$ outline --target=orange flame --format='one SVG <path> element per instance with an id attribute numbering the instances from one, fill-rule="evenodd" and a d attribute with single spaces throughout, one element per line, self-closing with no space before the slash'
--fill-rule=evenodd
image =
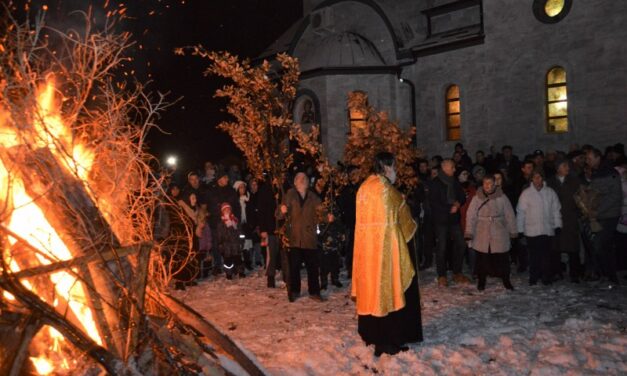
<path id="1" fill-rule="evenodd" d="M 48 359 L 42 356 L 43 357 L 30 357 L 30 359 L 35 367 L 36 370 L 39 375 L 47 375 L 52 374 L 53 370 L 54 372 L 54 367 Z"/>
<path id="2" fill-rule="evenodd" d="M 56 92 L 54 79 L 50 76 L 38 92 L 36 107 L 33 111 L 33 125 L 32 134 L 19 135 L 10 126 L 10 114 L 0 107 L 0 147 L 8 148 L 25 144 L 29 138 L 35 147 L 48 148 L 68 171 L 84 182 L 88 182 L 88 178 L 94 159 L 94 154 L 85 146 L 81 144 L 73 145 L 72 131 L 62 119 L 60 101 L 56 101 Z M 0 160 L 0 197 L 7 199 L 12 212 L 5 224 L 8 228 L 41 252 L 35 256 L 41 265 L 50 264 L 52 260 L 69 260 L 74 256 L 47 219 L 39 206 L 26 192 L 23 181 L 9 174 L 4 164 Z M 65 271 L 51 273 L 49 279 L 55 287 L 56 294 L 64 299 L 77 318 L 86 334 L 90 336 L 97 344 L 102 345 L 102 340 L 88 303 L 84 285 L 71 274 Z M 43 376 L 54 372 L 55 367 L 67 367 L 67 360 L 55 366 L 45 356 L 30 358 L 38 373 Z M 58 350 L 60 341 L 63 341 L 63 336 L 51 327 L 49 337 L 52 341 L 52 350 Z M 4 256 L 13 272 L 19 271 L 21 266 L 7 254 Z M 35 288 L 25 280 L 21 283 L 33 292 Z M 3 293 L 9 299 L 16 299 L 11 294 Z M 47 302 L 57 305 L 58 298 L 53 302 Z M 15 238 L 10 242 L 15 244 Z"/>

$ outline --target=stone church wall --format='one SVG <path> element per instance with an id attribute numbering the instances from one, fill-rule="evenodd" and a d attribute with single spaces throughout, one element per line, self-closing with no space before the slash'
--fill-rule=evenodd
<path id="1" fill-rule="evenodd" d="M 323 142 L 331 161 L 341 160 L 347 135 L 349 131 L 349 119 L 346 105 L 349 91 L 358 90 L 365 91 L 368 95 L 369 103 L 377 109 L 388 111 L 391 119 L 399 119 L 399 126 L 404 129 L 408 129 L 410 125 L 410 93 L 399 81 L 395 75 L 387 74 L 351 74 L 349 75 L 333 75 L 312 77 L 301 81 L 299 88 L 310 90 L 316 94 L 321 105 L 320 112 L 322 126 L 321 130 Z"/>
<path id="2" fill-rule="evenodd" d="M 445 141 L 445 89 L 452 83 L 460 86 L 462 110 L 462 142 L 472 152 L 481 149 L 487 151 L 491 145 L 509 144 L 514 146 L 515 153 L 523 155 L 537 148 L 559 150 L 567 150 L 571 143 L 590 143 L 600 148 L 618 142 L 627 142 L 627 25 L 627 1 L 596 0 L 592 1 L 573 1 L 573 6 L 566 18 L 555 24 L 545 24 L 537 20 L 532 11 L 532 1 L 508 0 L 484 1 L 485 44 L 417 58 L 416 64 L 404 68 L 404 74 L 416 83 L 418 145 L 431 154 L 450 156 L 456 141 Z M 566 69 L 568 90 L 569 132 L 560 134 L 547 134 L 545 123 L 545 79 L 547 71 L 558 64 Z"/>

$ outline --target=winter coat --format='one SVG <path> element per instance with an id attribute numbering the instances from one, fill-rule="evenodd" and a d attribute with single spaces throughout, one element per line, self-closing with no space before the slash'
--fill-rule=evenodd
<path id="1" fill-rule="evenodd" d="M 342 223 L 337 219 L 331 223 L 321 223 L 318 225 L 320 233 L 318 238 L 323 254 L 334 253 L 343 253 L 344 246 L 346 239 L 346 232 Z"/>
<path id="2" fill-rule="evenodd" d="M 461 223 L 461 228 L 463 232 L 466 232 L 467 224 L 467 212 L 470 204 L 478 189 L 468 181 L 467 186 L 463 187 L 465 195 L 466 202 L 460 207 Z"/>
<path id="3" fill-rule="evenodd" d="M 290 188 L 283 197 L 282 204 L 287 206 L 288 210 L 287 217 L 287 235 L 290 247 L 308 249 L 317 249 L 317 236 L 316 231 L 318 220 L 318 209 L 322 203 L 320 199 L 313 191 L 308 190 L 303 200 L 295 188 Z M 279 210 L 277 215 L 279 219 L 285 218 Z"/>
<path id="4" fill-rule="evenodd" d="M 230 204 L 232 212 L 241 221 L 240 214 L 241 212 L 240 205 L 237 193 L 228 185 L 224 186 L 225 187 L 216 186 L 207 193 L 207 208 L 210 214 L 209 218 L 209 222 L 212 229 L 215 229 L 220 221 L 221 214 L 221 205 L 226 202 Z"/>
<path id="5" fill-rule="evenodd" d="M 561 206 L 557 195 L 554 190 L 548 187 L 545 182 L 543 188 L 539 191 L 532 185 L 523 191 L 518 201 L 517 209 L 517 227 L 519 233 L 523 233 L 528 237 L 534 237 L 542 235 L 554 236 L 556 228 L 562 228 Z"/>
<path id="6" fill-rule="evenodd" d="M 593 172 L 590 184 L 590 188 L 598 193 L 600 198 L 598 207 L 596 211 L 598 220 L 618 218 L 621 214 L 622 200 L 622 191 L 621 178 L 617 171 L 607 164 L 602 164 L 599 169 Z"/>
<path id="7" fill-rule="evenodd" d="M 338 205 L 341 212 L 342 220 L 346 225 L 350 231 L 354 231 L 355 222 L 356 202 L 356 197 L 358 186 L 353 184 L 348 184 L 342 191 L 338 199 Z"/>
<path id="8" fill-rule="evenodd" d="M 578 177 L 571 175 L 567 175 L 562 183 L 556 176 L 548 180 L 547 184 L 555 191 L 559 199 L 561 207 L 562 223 L 562 229 L 558 240 L 560 252 L 579 252 L 580 245 L 579 210 L 574 198 L 575 193 L 579 190 L 581 183 Z"/>
<path id="9" fill-rule="evenodd" d="M 217 226 L 216 233 L 216 243 L 218 247 L 220 254 L 224 257 L 236 257 L 242 255 L 242 247 L 243 243 L 240 237 L 241 232 L 238 224 L 235 228 L 231 227 L 227 227 L 224 222 L 220 221 Z"/>
<path id="10" fill-rule="evenodd" d="M 444 225 L 459 224 L 461 219 L 460 210 L 453 214 L 450 213 L 452 205 L 448 202 L 447 191 L 448 187 L 439 176 L 431 181 L 429 195 L 430 205 L 433 217 L 433 221 L 435 225 Z M 462 206 L 465 202 L 465 193 L 460 183 L 455 178 L 452 183 L 456 200 Z"/>
<path id="11" fill-rule="evenodd" d="M 200 229 L 199 244 L 199 250 L 202 251 L 210 251 L 212 248 L 212 236 L 211 229 L 208 223 L 203 224 L 205 225 L 201 225 Z"/>
<path id="12" fill-rule="evenodd" d="M 258 243 L 260 241 L 259 234 L 257 230 L 258 226 L 258 218 L 259 214 L 258 207 L 259 201 L 258 203 L 259 196 L 258 192 L 256 193 L 251 193 L 250 198 L 246 206 L 246 212 L 247 222 L 245 226 L 243 226 L 243 230 L 248 239 L 249 238 L 252 239 L 254 243 Z"/>
<path id="13" fill-rule="evenodd" d="M 271 187 L 268 183 L 264 183 L 259 186 L 256 199 L 256 210 L 257 214 L 256 219 L 256 224 L 259 228 L 259 232 L 266 232 L 270 235 L 274 234 L 276 227 L 276 220 L 275 216 L 276 206 L 276 202 Z"/>
<path id="14" fill-rule="evenodd" d="M 515 181 L 519 177 L 521 173 L 520 169 L 521 167 L 521 163 L 518 157 L 513 154 L 509 161 L 506 161 L 502 154 L 499 154 L 495 160 L 494 164 L 497 170 L 501 171 L 504 170 L 506 171 L 508 181 Z"/>
<path id="15" fill-rule="evenodd" d="M 514 211 L 508 198 L 503 193 L 501 189 L 497 187 L 496 191 L 487 197 L 482 189 L 477 190 L 468 207 L 466 219 L 466 237 L 472 239 L 472 248 L 483 253 L 504 253 L 510 250 L 510 236 L 517 234 L 516 221 Z"/>
<path id="16" fill-rule="evenodd" d="M 513 182 L 509 191 L 511 195 L 508 197 L 515 208 L 521 195 L 524 190 L 530 186 L 530 181 L 522 175 L 519 175 Z"/>
<path id="17" fill-rule="evenodd" d="M 430 180 L 421 178 L 419 178 L 419 183 L 411 192 L 406 198 L 407 205 L 410 207 L 412 215 L 416 222 L 423 225 L 428 222 L 431 226 L 432 220 L 432 214 L 429 199 L 430 187 L 429 189 Z"/>

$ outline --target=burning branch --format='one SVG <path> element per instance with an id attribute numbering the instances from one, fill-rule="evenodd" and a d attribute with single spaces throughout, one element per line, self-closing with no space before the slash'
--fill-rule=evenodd
<path id="1" fill-rule="evenodd" d="M 195 332 L 193 326 L 187 325 L 163 304 L 169 272 L 160 252 L 168 241 L 156 242 L 153 235 L 155 213 L 166 204 L 162 184 L 153 171 L 157 163 L 145 150 L 144 143 L 147 132 L 156 127 L 155 119 L 168 105 L 162 95 L 148 95 L 140 83 L 121 81 L 121 63 L 127 60 L 127 51 L 133 44 L 128 33 L 116 33 L 111 18 L 100 31 L 92 27 L 90 14 L 77 12 L 84 19 L 85 29 L 65 32 L 45 26 L 43 16 L 20 23 L 10 16 L 0 20 L 0 142 L 0 233 L 2 243 L 0 265 L 1 315 L 25 317 L 19 354 L 11 359 L 3 359 L 0 351 L 1 370 L 16 374 L 35 366 L 41 374 L 80 366 L 74 358 L 65 356 L 57 365 L 46 354 L 61 354 L 62 349 L 85 354 L 111 374 L 181 374 L 196 371 L 198 358 L 189 360 L 181 349 L 187 349 L 179 332 Z M 214 373 L 224 371 L 218 360 L 210 364 L 204 359 L 202 368 Z M 172 324 L 167 345 L 161 332 L 163 322 Z M 189 253 L 191 236 L 179 235 L 188 247 L 183 252 Z M 25 351 L 30 352 L 33 364 L 24 364 Z M 146 295 L 146 290 L 154 291 L 153 298 Z M 225 352 L 233 357 L 233 348 Z"/>

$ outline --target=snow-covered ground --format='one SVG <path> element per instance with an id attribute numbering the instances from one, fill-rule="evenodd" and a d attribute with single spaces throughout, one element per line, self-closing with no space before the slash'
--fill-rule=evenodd
<path id="1" fill-rule="evenodd" d="M 306 280 L 303 274 L 303 294 L 295 303 L 289 303 L 284 289 L 269 289 L 265 287 L 265 279 L 256 272 L 244 279 L 229 281 L 222 277 L 204 282 L 177 295 L 256 356 L 260 363 L 273 375 L 357 375 L 368 374 L 403 375 L 626 375 L 627 371 L 627 283 L 621 274 L 623 286 L 611 288 L 595 283 L 583 283 L 575 285 L 565 281 L 549 286 L 527 286 L 526 275 L 513 275 L 514 291 L 505 290 L 498 279 L 489 279 L 485 292 L 478 292 L 475 285 L 453 286 L 444 289 L 436 287 L 434 271 L 421 272 L 422 313 L 425 342 L 411 345 L 409 351 L 393 356 L 384 355 L 378 358 L 373 355 L 373 347 L 366 347 L 357 333 L 357 319 L 348 286 L 339 289 L 334 287 L 322 294 L 329 299 L 322 303 L 309 299 L 306 292 Z"/>

